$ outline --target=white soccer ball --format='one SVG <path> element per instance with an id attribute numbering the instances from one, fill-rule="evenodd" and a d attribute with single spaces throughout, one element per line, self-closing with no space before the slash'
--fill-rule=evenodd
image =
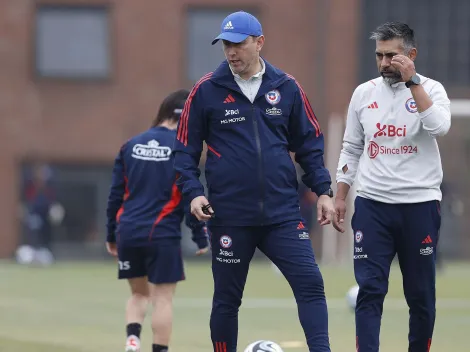
<path id="1" fill-rule="evenodd" d="M 347 303 L 350 308 L 354 310 L 356 307 L 356 303 L 359 290 L 359 286 L 357 285 L 355 285 L 348 290 L 346 297 Z"/>
<path id="2" fill-rule="evenodd" d="M 41 265 L 43 266 L 47 266 L 52 265 L 54 261 L 54 257 L 49 249 L 45 248 L 41 248 L 37 250 L 36 249 L 35 258 L 36 262 Z"/>
<path id="3" fill-rule="evenodd" d="M 35 249 L 32 247 L 28 245 L 21 245 L 17 250 L 15 254 L 16 258 L 16 260 L 19 264 L 23 264 L 23 265 L 32 263 L 35 257 Z"/>
<path id="4" fill-rule="evenodd" d="M 271 341 L 265 340 L 259 340 L 257 341 L 252 343 L 248 346 L 246 348 L 243 352 L 283 352 L 282 348 L 277 344 Z"/>

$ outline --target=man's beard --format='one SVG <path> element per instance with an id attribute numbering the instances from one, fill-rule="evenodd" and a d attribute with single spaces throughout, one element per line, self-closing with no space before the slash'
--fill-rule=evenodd
<path id="1" fill-rule="evenodd" d="M 385 76 L 384 77 L 383 72 L 381 72 L 381 75 L 386 83 L 390 85 L 392 85 L 401 81 L 402 79 L 401 73 L 399 72 L 394 72 L 392 76 Z"/>

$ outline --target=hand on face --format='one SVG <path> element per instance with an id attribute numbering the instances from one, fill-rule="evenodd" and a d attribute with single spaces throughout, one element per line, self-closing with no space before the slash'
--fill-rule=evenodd
<path id="1" fill-rule="evenodd" d="M 410 80 L 411 76 L 416 73 L 413 61 L 417 53 L 415 48 L 407 48 L 406 51 L 407 55 L 404 55 L 405 51 L 403 40 L 397 38 L 395 39 L 382 41 L 377 39 L 376 44 L 376 59 L 379 71 L 381 75 L 387 83 L 392 84 L 402 81 L 406 82 Z"/>
<path id="2" fill-rule="evenodd" d="M 416 74 L 415 66 L 413 61 L 408 57 L 404 55 L 399 54 L 399 55 L 394 55 L 391 61 L 391 66 L 393 66 L 397 71 L 401 73 L 402 80 L 405 82 L 409 81 L 414 74 Z"/>

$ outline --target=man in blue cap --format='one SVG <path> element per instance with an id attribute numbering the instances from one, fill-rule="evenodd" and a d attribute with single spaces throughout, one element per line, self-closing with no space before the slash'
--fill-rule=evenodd
<path id="1" fill-rule="evenodd" d="M 212 264 L 214 283 L 213 305 L 210 324 L 214 352 L 235 352 L 237 347 L 238 313 L 251 259 L 257 247 L 281 270 L 291 286 L 298 305 L 298 313 L 310 351 L 321 352 L 330 351 L 328 332 L 328 316 L 322 275 L 316 263 L 309 236 L 300 213 L 296 169 L 290 155 L 291 151 L 304 171 L 303 182 L 318 195 L 317 220 L 322 226 L 330 223 L 334 214 L 330 174 L 323 164 L 324 140 L 316 117 L 304 91 L 296 80 L 261 58 L 260 53 L 265 40 L 260 22 L 250 14 L 240 11 L 226 17 L 221 26 L 221 32 L 212 43 L 222 40 L 226 60 L 215 71 L 204 76 L 194 86 L 186 103 L 179 123 L 175 148 L 175 168 L 179 176 L 177 183 L 187 201 L 191 202 L 191 212 L 201 221 L 208 220 L 211 232 Z M 205 140 L 208 151 L 205 169 L 209 201 L 205 198 L 204 188 L 199 180 L 200 172 L 198 167 Z"/>

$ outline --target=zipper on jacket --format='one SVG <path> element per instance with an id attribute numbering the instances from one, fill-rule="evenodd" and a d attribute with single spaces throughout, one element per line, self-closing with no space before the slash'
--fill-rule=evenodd
<path id="1" fill-rule="evenodd" d="M 252 116 L 253 124 L 255 135 L 255 139 L 257 148 L 258 162 L 258 172 L 260 187 L 260 193 L 259 206 L 261 214 L 262 220 L 261 226 L 263 225 L 264 217 L 264 194 L 265 190 L 264 183 L 265 182 L 263 172 L 263 164 L 261 146 L 258 124 L 255 112 L 255 107 L 252 103 Z"/>
<path id="2" fill-rule="evenodd" d="M 390 89 L 391 87 L 393 93 L 393 97 L 391 107 L 391 114 L 393 117 L 394 111 L 395 102 L 396 96 L 396 90 L 399 88 L 397 87 L 394 88 L 390 86 Z"/>

